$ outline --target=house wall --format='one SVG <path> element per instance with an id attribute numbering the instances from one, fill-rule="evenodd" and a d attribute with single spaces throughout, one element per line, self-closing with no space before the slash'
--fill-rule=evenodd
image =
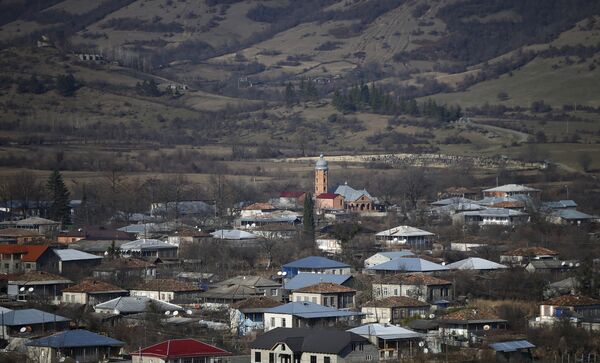
<path id="1" fill-rule="evenodd" d="M 288 314 L 282 314 L 264 313 L 264 323 L 265 331 L 268 331 L 278 327 L 295 327 L 294 322 L 293 316 Z"/>
<path id="2" fill-rule="evenodd" d="M 356 344 L 354 351 L 350 345 L 344 349 L 340 355 L 308 352 L 303 352 L 300 357 L 300 363 L 311 363 L 311 358 L 314 357 L 317 363 L 324 363 L 326 356 L 331 363 L 360 363 L 372 361 L 378 361 L 378 352 L 376 347 L 366 342 L 363 344 Z M 270 354 L 272 354 L 273 361 L 277 363 L 284 362 L 284 356 L 290 356 L 289 363 L 295 363 L 293 353 L 287 345 L 283 344 L 278 344 L 273 350 L 251 349 L 251 363 L 270 363 Z M 256 356 L 258 352 L 259 357 Z"/>
<path id="3" fill-rule="evenodd" d="M 317 293 L 303 293 L 293 292 L 290 297 L 291 301 L 308 301 L 319 304 L 324 306 L 328 306 L 341 309 L 354 307 L 355 303 L 355 293 L 325 293 L 321 294 Z"/>
<path id="4" fill-rule="evenodd" d="M 87 294 L 85 293 L 71 292 L 63 292 L 62 295 L 62 299 L 61 299 L 63 303 L 87 304 Z"/>
<path id="5" fill-rule="evenodd" d="M 392 296 L 404 296 L 409 297 L 426 302 L 431 302 L 442 299 L 449 300 L 453 300 L 453 295 L 451 285 L 409 285 L 387 284 L 373 284 L 373 294 L 375 299 L 381 299 Z"/>

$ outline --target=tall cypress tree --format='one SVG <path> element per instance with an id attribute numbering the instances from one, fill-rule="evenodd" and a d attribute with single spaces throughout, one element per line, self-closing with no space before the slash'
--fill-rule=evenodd
<path id="1" fill-rule="evenodd" d="M 303 211 L 303 222 L 304 232 L 306 236 L 310 238 L 314 241 L 315 228 L 314 211 L 314 206 L 312 197 L 311 193 L 307 193 L 304 200 Z"/>
<path id="2" fill-rule="evenodd" d="M 69 191 L 65 185 L 62 175 L 58 170 L 54 170 L 47 181 L 47 188 L 51 200 L 50 213 L 50 218 L 54 220 L 59 221 L 64 225 L 70 224 L 70 195 Z"/>

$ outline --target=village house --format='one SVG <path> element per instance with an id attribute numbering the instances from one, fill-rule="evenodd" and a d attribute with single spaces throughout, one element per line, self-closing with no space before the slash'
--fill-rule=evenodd
<path id="1" fill-rule="evenodd" d="M 67 303 L 80 304 L 93 306 L 119 297 L 128 295 L 128 291 L 106 282 L 90 279 L 86 279 L 79 283 L 62 290 L 62 302 Z"/>
<path id="2" fill-rule="evenodd" d="M 74 249 L 54 249 L 53 252 L 58 256 L 58 261 L 55 272 L 58 272 L 59 274 L 69 276 L 81 274 L 88 274 L 91 269 L 101 264 L 103 258 L 95 255 Z"/>
<path id="3" fill-rule="evenodd" d="M 275 211 L 278 208 L 275 208 L 272 204 L 268 203 L 254 203 L 252 204 L 247 206 L 241 209 L 240 214 L 241 217 L 249 217 Z"/>
<path id="4" fill-rule="evenodd" d="M 188 302 L 192 301 L 194 302 L 198 299 L 199 295 L 203 290 L 197 285 L 191 283 L 183 282 L 172 279 L 154 279 L 151 280 L 140 282 L 130 289 L 130 295 L 148 297 L 158 300 L 168 302 Z"/>
<path id="5" fill-rule="evenodd" d="M 320 283 L 331 283 L 341 285 L 348 287 L 352 287 L 354 280 L 353 276 L 349 274 L 340 275 L 338 274 L 326 274 L 304 273 L 300 273 L 290 279 L 285 279 L 283 287 L 284 290 L 291 291 L 305 287 L 314 285 Z"/>
<path id="6" fill-rule="evenodd" d="M 179 246 L 182 244 L 191 244 L 198 243 L 202 241 L 210 240 L 212 237 L 210 234 L 204 231 L 197 229 L 182 228 L 177 230 L 170 234 L 167 238 L 167 243 L 175 246 Z"/>
<path id="7" fill-rule="evenodd" d="M 50 271 L 57 263 L 57 257 L 48 245 L 0 245 L 0 273 L 9 274 L 13 274 L 25 272 L 41 270 Z"/>
<path id="8" fill-rule="evenodd" d="M 334 255 L 340 254 L 342 251 L 342 244 L 341 240 L 329 235 L 320 235 L 315 238 L 315 243 L 318 249 L 323 252 L 327 254 Z"/>
<path id="9" fill-rule="evenodd" d="M 133 234 L 117 230 L 104 227 L 88 227 L 66 232 L 62 232 L 57 235 L 57 243 L 68 245 L 83 240 L 106 241 L 130 241 L 136 239 Z"/>
<path id="10" fill-rule="evenodd" d="M 69 325 L 70 319 L 62 316 L 49 313 L 36 309 L 30 309 L 12 310 L 0 307 L 0 311 L 2 316 L 2 320 L 0 324 L 2 331 L 2 337 L 13 338 L 21 338 L 34 337 L 53 332 L 68 329 Z"/>
<path id="11" fill-rule="evenodd" d="M 262 331 L 264 328 L 264 316 L 265 310 L 282 305 L 283 303 L 267 297 L 262 296 L 258 296 L 242 300 L 232 304 L 229 311 L 230 317 L 230 325 L 232 333 L 238 336 L 245 335 L 253 331 Z"/>
<path id="12" fill-rule="evenodd" d="M 276 307 L 265 310 L 264 315 L 265 332 L 280 327 L 287 328 L 304 327 L 308 328 L 321 327 L 329 327 L 337 325 L 335 324 L 357 325 L 364 314 L 346 310 L 340 310 L 335 308 L 314 303 L 307 301 L 301 302 L 292 302 Z"/>
<path id="13" fill-rule="evenodd" d="M 162 241 L 154 239 L 140 239 L 122 244 L 119 248 L 123 256 L 128 257 L 157 257 L 163 259 L 173 259 L 177 258 L 178 252 L 178 247 Z"/>
<path id="14" fill-rule="evenodd" d="M 307 194 L 306 192 L 285 191 L 280 193 L 279 198 L 274 199 L 270 202 L 279 208 L 284 209 L 301 209 L 303 206 L 304 200 Z"/>
<path id="15" fill-rule="evenodd" d="M 45 337 L 33 340 L 25 344 L 27 348 L 27 355 L 33 361 L 41 363 L 51 363 L 63 361 L 67 358 L 83 363 L 93 363 L 107 360 L 110 358 L 119 358 L 121 350 L 125 343 L 112 338 L 82 329 L 76 329 L 58 333 Z"/>
<path id="16" fill-rule="evenodd" d="M 297 212 L 285 210 L 274 211 L 255 214 L 240 217 L 235 221 L 235 225 L 245 229 L 253 229 L 268 225 L 286 225 L 295 226 L 301 224 L 301 215 Z"/>
<path id="17" fill-rule="evenodd" d="M 348 331 L 359 335 L 369 340 L 372 344 L 378 348 L 379 356 L 379 361 L 384 361 L 389 360 L 396 361 L 414 358 L 419 350 L 419 342 L 425 338 L 425 335 L 399 326 L 384 324 L 373 323 L 350 329 Z"/>
<path id="18" fill-rule="evenodd" d="M 525 213 L 516 210 L 500 208 L 489 208 L 476 211 L 460 212 L 453 215 L 452 218 L 454 224 L 463 225 L 467 225 L 472 224 L 482 226 L 494 225 L 495 226 L 511 226 L 511 225 L 527 223 L 529 220 L 529 215 Z"/>
<path id="19" fill-rule="evenodd" d="M 245 231 L 236 229 L 231 229 L 229 230 L 225 229 L 221 229 L 210 233 L 213 238 L 216 239 L 230 241 L 246 241 L 255 240 L 259 238 L 258 236 L 250 232 Z"/>
<path id="20" fill-rule="evenodd" d="M 446 267 L 451 270 L 474 271 L 493 271 L 505 269 L 507 268 L 507 266 L 491 261 L 477 257 L 470 257 L 465 259 L 457 261 L 453 263 L 447 264 Z"/>
<path id="21" fill-rule="evenodd" d="M 300 288 L 293 291 L 289 300 L 299 302 L 308 301 L 322 305 L 340 309 L 355 308 L 355 302 L 356 290 L 348 287 L 333 283 L 325 282 L 320 282 L 320 283 L 313 285 Z"/>
<path id="22" fill-rule="evenodd" d="M 511 184 L 504 185 L 483 190 L 483 197 L 510 197 L 520 195 L 525 195 L 535 200 L 540 200 L 541 190 L 529 187 L 523 185 Z"/>
<path id="23" fill-rule="evenodd" d="M 466 308 L 448 313 L 437 318 L 439 325 L 438 333 L 443 340 L 450 345 L 459 346 L 468 346 L 472 343 L 479 340 L 480 335 L 487 331 L 506 330 L 508 326 L 508 322 L 497 315 L 493 310 L 481 308 L 467 307 Z"/>
<path id="24" fill-rule="evenodd" d="M 185 311 L 181 306 L 147 297 L 135 296 L 123 296 L 95 305 L 93 310 L 97 313 L 119 315 L 128 315 L 142 313 L 146 312 L 163 313 L 168 311 L 172 313 L 176 311 L 181 313 Z"/>
<path id="25" fill-rule="evenodd" d="M 36 243 L 42 243 L 47 239 L 36 231 L 28 230 L 16 228 L 6 228 L 4 229 L 0 229 L 0 243 L 4 245 L 5 244 L 13 244 L 22 245 Z"/>
<path id="26" fill-rule="evenodd" d="M 299 273 L 305 272 L 316 273 L 343 274 L 351 274 L 351 266 L 347 264 L 319 256 L 310 256 L 282 265 L 282 271 L 286 273 L 288 278 L 294 277 Z"/>
<path id="27" fill-rule="evenodd" d="M 62 295 L 62 290 L 73 284 L 72 281 L 61 276 L 54 275 L 43 271 L 30 271 L 25 273 L 8 275 L 4 277 L 7 281 L 7 295 L 20 301 L 30 301 L 28 300 L 45 301 L 54 304 L 60 303 Z"/>
<path id="28" fill-rule="evenodd" d="M 414 227 L 406 226 L 399 226 L 375 234 L 375 240 L 389 246 L 406 245 L 418 249 L 423 249 L 430 248 L 435 238 L 435 234 Z"/>
<path id="29" fill-rule="evenodd" d="M 176 219 L 183 217 L 199 217 L 214 216 L 216 206 L 201 200 L 184 200 L 180 201 L 173 201 L 154 203 L 151 204 L 150 213 L 150 217 L 168 219 L 172 217 Z"/>
<path id="30" fill-rule="evenodd" d="M 430 273 L 448 271 L 448 267 L 417 257 L 401 257 L 364 269 L 368 273 L 373 273 L 381 275 L 385 275 L 403 273 Z"/>
<path id="31" fill-rule="evenodd" d="M 575 268 L 578 268 L 581 264 L 577 261 L 572 260 L 566 261 L 546 259 L 541 260 L 532 260 L 525 266 L 525 270 L 531 273 L 542 273 L 558 275 L 563 274 L 570 271 Z"/>
<path id="32" fill-rule="evenodd" d="M 0 229 L 7 228 L 14 228 L 27 230 L 32 231 L 36 231 L 40 235 L 48 237 L 55 237 L 58 233 L 62 223 L 51 220 L 39 217 L 30 217 L 16 221 L 8 221 L 0 222 Z"/>
<path id="33" fill-rule="evenodd" d="M 558 252 L 542 247 L 522 247 L 524 248 L 519 248 L 503 253 L 500 257 L 500 262 L 512 266 L 519 266 L 524 267 L 530 262 L 534 260 L 558 260 Z"/>
<path id="34" fill-rule="evenodd" d="M 430 305 L 420 300 L 404 296 L 390 296 L 385 298 L 372 300 L 364 304 L 360 310 L 367 315 L 363 319 L 363 324 L 371 323 L 388 324 L 401 325 L 405 320 L 416 317 L 420 318 L 425 317 L 430 313 Z"/>
<path id="35" fill-rule="evenodd" d="M 362 363 L 378 360 L 378 350 L 365 338 L 355 333 L 333 330 L 329 330 L 298 328 L 277 328 L 261 335 L 250 345 L 251 351 L 251 363 L 268 363 L 272 362 L 287 363 L 294 363 L 298 362 L 307 363 Z"/>
<path id="36" fill-rule="evenodd" d="M 540 315 L 535 322 L 542 324 L 551 324 L 558 321 L 562 318 L 572 318 L 585 321 L 600 319 L 600 300 L 580 295 L 563 295 L 552 298 L 540 303 Z"/>
<path id="37" fill-rule="evenodd" d="M 230 304 L 253 297 L 262 296 L 269 297 L 278 300 L 282 300 L 281 284 L 272 280 L 264 278 L 260 276 L 249 276 L 241 275 L 213 284 L 209 290 L 203 292 L 198 295 L 201 301 L 205 303 L 224 304 Z"/>
<path id="38" fill-rule="evenodd" d="M 156 277 L 156 265 L 150 262 L 135 258 L 109 258 L 102 261 L 100 265 L 96 267 L 92 270 L 92 276 L 97 279 L 119 281 L 130 281 L 133 279 L 151 279 Z"/>
<path id="39" fill-rule="evenodd" d="M 412 251 L 408 250 L 402 250 L 398 251 L 379 252 L 373 255 L 366 259 L 365 258 L 364 264 L 365 268 L 369 268 L 398 258 L 405 257 L 413 257 L 416 255 Z"/>
<path id="40" fill-rule="evenodd" d="M 439 300 L 453 300 L 452 282 L 429 275 L 420 273 L 415 274 L 398 274 L 385 277 L 378 281 L 373 283 L 373 293 L 375 299 L 383 299 L 390 296 L 404 296 L 416 299 L 425 302 L 434 303 Z"/>
<path id="41" fill-rule="evenodd" d="M 547 214 L 546 215 L 546 219 L 550 222 L 555 224 L 570 225 L 578 225 L 595 222 L 600 220 L 600 217 L 598 216 L 588 214 L 572 209 L 557 209 L 559 210 L 554 210 Z"/>
<path id="42" fill-rule="evenodd" d="M 146 347 L 131 353 L 132 363 L 143 363 L 147 362 L 152 363 L 188 363 L 193 363 L 197 362 L 202 363 L 225 363 L 229 362 L 230 352 L 197 340 L 196 339 L 172 339 Z"/>

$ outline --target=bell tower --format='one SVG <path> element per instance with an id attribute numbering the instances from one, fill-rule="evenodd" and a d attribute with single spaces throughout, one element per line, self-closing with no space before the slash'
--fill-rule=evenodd
<path id="1" fill-rule="evenodd" d="M 323 193 L 328 193 L 328 162 L 324 158 L 322 153 L 319 159 L 316 164 L 315 169 L 315 194 L 314 192 L 315 197 Z"/>

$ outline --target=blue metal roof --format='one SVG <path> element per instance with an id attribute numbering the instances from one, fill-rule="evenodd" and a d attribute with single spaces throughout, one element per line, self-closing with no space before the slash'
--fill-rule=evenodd
<path id="1" fill-rule="evenodd" d="M 415 256 L 415 255 L 412 251 L 408 250 L 402 250 L 398 251 L 380 252 L 376 254 L 379 255 L 384 256 L 390 259 L 394 259 L 404 257 Z"/>
<path id="2" fill-rule="evenodd" d="M 307 319 L 335 317 L 339 317 L 362 316 L 367 314 L 337 309 L 330 307 L 324 306 L 311 302 L 305 301 L 303 302 L 291 302 L 287 304 L 264 310 L 265 313 L 287 314 L 296 316 Z"/>
<path id="3" fill-rule="evenodd" d="M 26 325 L 47 323 L 58 322 L 63 322 L 70 321 L 70 319 L 57 315 L 45 312 L 40 310 L 34 309 L 24 309 L 22 310 L 14 310 L 3 314 L 4 325 L 11 326 Z"/>
<path id="4" fill-rule="evenodd" d="M 77 330 L 64 331 L 47 337 L 33 340 L 25 345 L 32 346 L 42 347 L 61 348 L 89 347 L 106 346 L 123 346 L 124 343 L 115 339 L 97 334 L 87 330 L 79 329 Z"/>
<path id="5" fill-rule="evenodd" d="M 323 257 L 319 256 L 309 256 L 283 265 L 284 268 L 296 268 L 317 269 L 340 268 L 345 268 L 350 267 L 350 265 Z"/>
<path id="6" fill-rule="evenodd" d="M 513 352 L 519 349 L 525 349 L 534 348 L 536 346 L 525 340 L 516 340 L 514 341 L 510 341 L 490 344 L 489 347 L 496 351 L 505 352 Z"/>
<path id="7" fill-rule="evenodd" d="M 412 272 L 420 272 L 441 271 L 448 270 L 448 268 L 444 266 L 419 258 L 403 257 L 405 258 L 399 258 L 377 265 L 367 268 L 373 270 L 397 271 Z"/>
<path id="8" fill-rule="evenodd" d="M 311 286 L 322 282 L 340 284 L 342 284 L 352 277 L 352 275 L 326 274 L 306 273 L 300 273 L 294 277 L 284 284 L 285 289 L 293 290 L 302 288 L 307 286 Z"/>

